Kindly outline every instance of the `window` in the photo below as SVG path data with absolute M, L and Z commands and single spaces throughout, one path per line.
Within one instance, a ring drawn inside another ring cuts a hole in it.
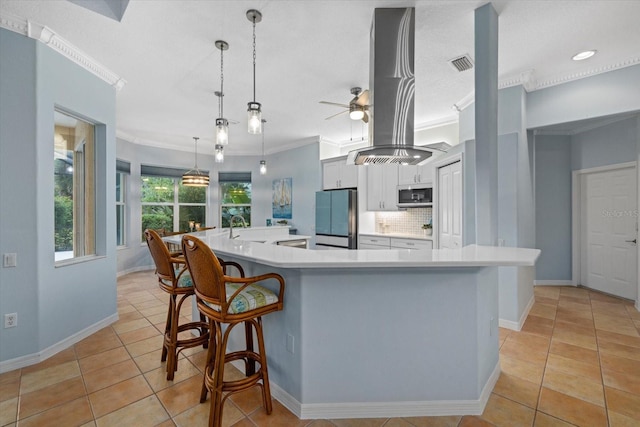
M 129 173 L 130 173 L 130 163 L 119 160 L 116 160 L 116 246 L 126 246 L 126 240 L 125 230 L 126 226 L 125 207 L 126 193 L 126 185 Z
M 56 109 L 54 116 L 54 228 L 55 260 L 58 261 L 96 254 L 95 177 L 95 140 L 96 136 L 95 125 L 63 112 Z
M 146 228 L 157 229 L 162 229 L 167 232 L 180 231 L 189 231 L 189 222 L 192 221 L 196 224 L 206 225 L 206 213 L 207 187 L 189 187 L 181 185 L 181 176 L 184 171 L 180 170 L 142 165 L 141 173 L 142 177 L 142 233 Z M 141 238 L 144 240 L 144 233 Z
M 219 179 L 221 200 L 220 203 L 220 223 L 222 228 L 229 227 L 231 217 L 237 215 L 243 217 L 248 226 L 251 222 L 251 173 L 219 173 Z

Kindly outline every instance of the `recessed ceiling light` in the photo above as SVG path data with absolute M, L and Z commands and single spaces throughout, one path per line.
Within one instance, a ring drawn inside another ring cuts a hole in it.
M 595 55 L 598 52 L 595 50 L 586 50 L 588 51 L 583 51 L 576 54 L 572 57 L 572 60 L 577 61 L 579 61 L 587 59 Z

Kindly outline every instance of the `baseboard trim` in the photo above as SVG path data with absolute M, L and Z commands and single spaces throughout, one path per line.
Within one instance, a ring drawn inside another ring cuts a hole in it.
M 499 319 L 499 325 L 500 327 L 520 332 L 532 307 L 535 302 L 535 296 L 532 296 L 529 301 L 520 318 L 518 322 L 516 322 L 504 319 Z
M 572 280 L 534 280 L 534 285 L 555 286 L 572 286 L 576 287 Z
M 17 369 L 32 365 L 43 361 L 63 350 L 73 345 L 103 328 L 110 325 L 118 320 L 119 316 L 116 313 L 60 341 L 45 349 L 35 353 L 0 362 L 0 373 L 8 372 Z
M 359 418 L 380 418 L 424 416 L 471 415 L 480 415 L 484 410 L 493 389 L 500 375 L 500 366 L 498 362 L 482 390 L 480 397 L 476 400 L 426 401 L 394 402 L 362 402 L 302 404 L 275 383 L 271 382 L 272 397 L 277 400 L 300 419 L 336 419 Z M 240 364 L 235 366 L 244 370 L 244 365 Z
M 117 272 L 117 276 L 118 278 L 125 275 L 137 272 L 143 271 L 154 270 L 156 266 L 150 265 L 146 265 L 148 266 L 140 266 Z

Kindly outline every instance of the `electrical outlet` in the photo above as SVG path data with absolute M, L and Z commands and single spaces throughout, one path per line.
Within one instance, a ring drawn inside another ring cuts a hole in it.
M 8 313 L 10 314 L 5 314 L 4 321 L 4 328 L 9 328 L 16 327 L 17 325 L 18 318 L 17 317 L 17 313 Z

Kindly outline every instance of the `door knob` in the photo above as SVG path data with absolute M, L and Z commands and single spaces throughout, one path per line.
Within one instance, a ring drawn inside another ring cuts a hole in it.
M 624 242 L 632 243 L 636 244 L 637 243 L 637 239 L 632 239 L 634 240 L 627 240 Z

